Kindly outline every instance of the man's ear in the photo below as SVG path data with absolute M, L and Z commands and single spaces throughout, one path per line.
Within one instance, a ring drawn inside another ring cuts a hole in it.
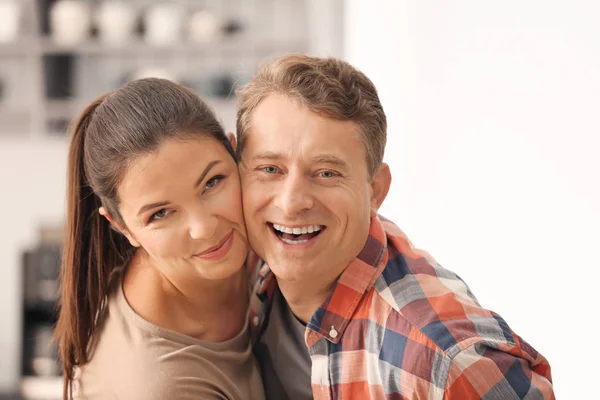
M 127 238 L 130 243 L 133 247 L 140 247 L 140 245 L 126 228 L 122 227 L 114 221 L 114 219 L 108 213 L 104 207 L 100 207 L 98 211 L 103 217 L 107 219 L 112 229 L 117 231 Z
M 237 142 L 235 134 L 231 132 L 228 132 L 226 135 L 235 153 L 236 150 L 237 152 Z
M 372 192 L 371 199 L 371 207 L 372 211 L 376 212 L 380 207 L 385 199 L 388 193 L 391 183 L 391 172 L 389 167 L 386 163 L 382 163 L 378 170 L 375 174 L 372 180 L 371 185 Z

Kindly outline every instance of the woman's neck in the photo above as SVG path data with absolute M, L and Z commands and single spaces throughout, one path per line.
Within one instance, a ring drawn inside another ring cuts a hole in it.
M 223 280 L 209 280 L 198 277 L 187 277 L 178 281 L 169 278 L 139 257 L 134 257 L 124 277 L 123 288 L 126 299 L 132 308 L 143 318 L 156 325 L 185 335 L 212 342 L 220 342 L 233 338 L 241 331 L 245 324 L 248 305 L 248 286 L 246 273 L 242 267 L 233 275 Z

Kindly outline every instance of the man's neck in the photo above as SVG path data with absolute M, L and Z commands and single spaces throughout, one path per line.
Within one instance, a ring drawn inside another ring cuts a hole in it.
M 306 324 L 310 321 L 311 317 L 327 298 L 331 292 L 337 280 L 338 279 L 332 279 L 323 282 L 287 281 L 277 279 L 278 285 L 281 292 L 292 312 L 295 316 Z

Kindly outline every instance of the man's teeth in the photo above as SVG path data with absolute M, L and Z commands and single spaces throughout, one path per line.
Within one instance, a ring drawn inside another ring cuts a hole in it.
M 294 245 L 301 244 L 308 242 L 308 240 L 290 240 L 285 238 L 281 238 L 279 239 L 285 242 L 285 243 Z
M 301 227 L 296 227 L 292 228 L 283 226 L 284 225 L 273 224 L 274 229 L 283 233 L 299 235 L 302 234 L 317 232 L 323 228 L 319 225 L 313 225 Z M 297 240 L 293 243 L 299 243 Z

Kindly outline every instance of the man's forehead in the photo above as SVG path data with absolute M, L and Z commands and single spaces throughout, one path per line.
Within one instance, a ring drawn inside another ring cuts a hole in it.
M 280 93 L 273 93 L 262 99 L 256 106 L 251 113 L 248 134 L 253 126 L 257 126 L 261 128 L 273 128 L 284 127 L 291 124 L 298 125 L 315 129 L 323 129 L 332 125 L 343 127 L 342 129 L 356 133 L 360 133 L 360 129 L 356 121 L 338 118 L 332 115 L 332 111 L 317 105 L 305 104 L 298 98 Z
M 342 166 L 351 165 L 366 159 L 365 154 L 366 150 L 359 125 L 352 121 L 331 118 L 315 112 L 291 98 L 280 95 L 270 95 L 259 103 L 252 116 L 251 122 L 247 128 L 242 149 L 242 158 L 248 161 L 255 160 L 298 160 L 304 162 Z

